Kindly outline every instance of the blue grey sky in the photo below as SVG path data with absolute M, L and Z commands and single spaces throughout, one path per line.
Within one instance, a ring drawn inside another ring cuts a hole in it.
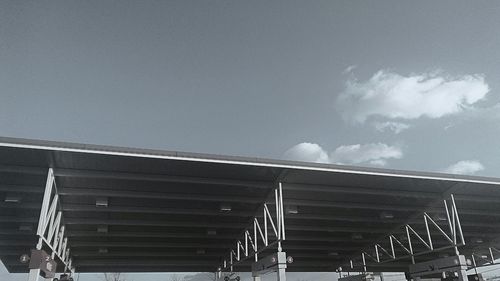
M 6 136 L 136 147 L 372 166 L 425 171 L 440 171 L 500 177 L 500 149 L 498 145 L 500 108 L 500 2 L 492 1 L 429 0 L 419 1 L 200 1 L 18 1 L 2 0 L 0 4 L 0 135 Z

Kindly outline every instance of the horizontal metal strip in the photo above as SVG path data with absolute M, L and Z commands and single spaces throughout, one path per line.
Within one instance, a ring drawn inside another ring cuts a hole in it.
M 207 184 L 212 185 L 235 186 L 245 187 L 262 188 L 266 189 L 270 188 L 274 185 L 274 181 L 239 180 L 190 176 L 180 176 L 157 174 L 148 174 L 127 172 L 109 171 L 101 171 L 77 169 L 63 169 L 57 168 L 53 171 L 56 177 L 87 178 L 110 179 L 146 181 L 170 182 L 177 183 Z
M 335 194 L 339 193 L 344 194 L 372 195 L 377 196 L 405 197 L 414 198 L 420 198 L 433 200 L 438 199 L 443 199 L 443 194 L 440 192 L 412 191 L 404 190 L 369 187 L 346 186 L 326 185 L 321 185 L 301 183 L 300 184 L 294 183 L 285 183 L 283 185 L 283 189 L 286 190 L 325 193 L 331 193 Z M 487 202 L 496 203 L 500 203 L 500 194 L 497 196 L 485 196 L 469 194 L 463 194 L 455 193 L 454 196 L 457 201 Z
M 334 193 L 368 195 L 382 196 L 403 197 L 435 199 L 439 198 L 443 195 L 439 192 L 410 191 L 405 190 L 389 189 L 370 187 L 345 186 L 329 185 L 310 184 L 304 183 L 288 183 L 284 182 L 283 187 L 284 191 L 288 190 L 299 191 L 313 192 L 326 193 Z
M 181 176 L 157 174 L 151 174 L 116 171 L 101 171 L 81 169 L 74 169 L 54 168 L 54 176 L 59 177 L 84 178 L 105 179 L 116 179 L 121 180 L 144 181 L 168 182 L 177 183 L 185 183 L 202 184 L 241 187 L 263 188 L 264 189 L 270 188 L 274 185 L 274 181 L 239 180 L 220 178 L 216 178 L 189 176 Z M 19 173 L 38 175 L 46 175 L 48 171 L 48 168 L 27 166 L 7 165 L 0 165 L 0 172 Z
M 112 190 L 93 188 L 72 188 L 64 187 L 58 189 L 58 194 L 64 196 L 90 196 L 94 197 L 99 196 L 125 198 L 141 198 L 174 200 L 197 201 L 226 202 L 261 204 L 264 200 L 260 198 L 247 196 L 222 195 L 202 194 L 192 194 L 153 192 L 130 191 L 122 190 Z
M 187 215 L 210 216 L 240 217 L 252 217 L 254 214 L 254 212 L 242 211 L 237 211 L 233 210 L 229 212 L 222 212 L 218 210 L 208 209 L 175 208 L 157 208 L 145 207 L 123 206 L 109 206 L 105 208 L 101 208 L 94 205 L 67 204 L 63 204 L 62 207 L 63 211 L 76 212 L 86 212 L 119 213 L 155 214 L 176 215 Z
M 63 211 L 86 212 L 99 212 L 122 213 L 166 214 L 189 215 L 212 216 L 245 217 L 249 217 L 253 216 L 253 212 L 241 211 L 221 212 L 217 210 L 192 209 L 164 208 L 137 207 L 123 206 L 112 206 L 105 208 L 98 208 L 94 205 L 62 204 Z M 391 219 L 383 220 L 375 217 L 347 216 L 341 216 L 333 214 L 312 214 L 300 213 L 298 214 L 286 214 L 286 218 L 304 220 L 324 220 L 339 221 L 362 222 L 372 222 L 376 221 L 381 222 L 405 224 L 406 220 Z M 465 209 L 463 208 L 458 211 L 462 215 L 468 215 L 486 217 L 500 217 L 500 213 L 492 211 L 472 209 Z M 0 202 L 0 208 L 27 209 L 39 210 L 42 205 L 35 203 L 12 203 Z M 423 224 L 423 220 L 416 219 L 409 222 L 411 224 Z M 370 207 L 362 204 L 361 208 L 368 208 Z M 262 213 L 258 212 L 257 217 L 262 217 Z M 437 211 L 437 209 L 430 209 L 430 211 Z
M 96 231 L 67 231 L 67 237 L 124 237 L 135 238 L 139 237 L 148 238 L 194 238 L 201 239 L 230 240 L 235 240 L 240 237 L 236 235 L 223 235 L 225 234 L 210 235 L 187 233 L 172 233 L 150 232 L 125 232 L 127 231 L 118 232 L 100 233 Z M 287 241 L 312 241 L 335 242 L 348 242 L 352 244 L 364 244 L 374 242 L 375 239 L 353 239 L 349 237 L 322 236 L 314 235 L 288 235 L 286 242 Z M 440 241 L 435 238 L 434 245 L 448 244 L 446 240 Z
M 22 185 L 4 184 L 0 184 L 0 191 L 5 192 L 9 192 L 28 193 L 34 193 L 43 194 L 44 190 L 44 188 L 42 185 L 38 186 L 32 185 Z

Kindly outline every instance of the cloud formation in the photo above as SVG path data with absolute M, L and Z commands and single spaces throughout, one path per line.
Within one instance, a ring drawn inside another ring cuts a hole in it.
M 490 89 L 482 75 L 467 75 L 453 78 L 435 73 L 428 73 L 405 76 L 385 70 L 380 70 L 367 81 L 359 81 L 352 79 L 347 82 L 345 90 L 340 94 L 337 100 L 337 107 L 345 120 L 357 123 L 364 123 L 368 118 L 377 116 L 392 119 L 416 119 L 421 117 L 436 118 L 461 112 L 468 108 L 478 101 L 484 98 Z
M 468 175 L 472 175 L 476 173 L 485 169 L 483 165 L 479 161 L 475 160 L 461 160 L 463 161 L 459 161 L 456 163 L 451 165 L 442 172 L 456 174 Z
M 403 151 L 398 147 L 380 143 L 345 145 L 336 148 L 333 152 L 329 153 L 318 144 L 305 142 L 296 145 L 286 151 L 284 155 L 284 159 L 308 162 L 323 163 L 348 164 L 368 164 L 376 166 L 385 166 L 388 159 L 399 159 L 403 157 Z
M 373 124 L 376 130 L 381 132 L 390 131 L 395 132 L 393 133 L 398 134 L 403 131 L 411 127 L 410 126 L 409 124 L 398 122 L 388 121 L 386 122 L 374 122 Z
M 372 143 L 368 144 L 364 144 L 344 145 L 337 148 L 330 155 L 330 159 L 333 163 L 348 164 L 353 164 L 368 163 L 372 165 L 385 166 L 388 159 L 398 159 L 402 158 L 403 154 L 400 148 L 382 143 Z
M 313 143 L 305 142 L 298 144 L 287 150 L 284 154 L 284 158 L 289 160 L 318 163 L 330 163 L 330 160 L 328 154 L 320 145 Z

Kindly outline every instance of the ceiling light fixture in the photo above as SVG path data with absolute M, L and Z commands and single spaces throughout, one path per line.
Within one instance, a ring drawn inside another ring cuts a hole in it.
M 220 207 L 220 211 L 223 212 L 230 212 L 232 209 L 231 205 L 227 204 L 221 204 Z
M 102 233 L 108 233 L 109 229 L 110 228 L 106 225 L 101 225 L 97 227 L 97 232 Z
M 15 195 L 7 194 L 4 200 L 4 202 L 9 203 L 20 203 L 21 201 L 21 197 L 17 195 Z
M 384 211 L 384 213 L 383 211 L 380 215 L 381 219 L 394 219 L 394 215 L 393 213 Z
M 298 208 L 298 206 L 294 205 L 289 205 L 291 206 L 286 206 L 286 208 L 285 209 L 287 214 L 297 214 L 299 213 Z
M 357 239 L 355 240 L 363 239 L 363 238 L 362 234 L 357 233 L 353 233 L 351 236 L 352 239 Z
M 96 200 L 96 207 L 108 207 L 108 198 L 106 197 L 97 197 Z

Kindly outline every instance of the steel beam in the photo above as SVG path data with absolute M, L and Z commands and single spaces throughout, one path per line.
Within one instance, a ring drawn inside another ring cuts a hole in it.
M 183 183 L 216 185 L 238 187 L 247 187 L 268 189 L 272 187 L 273 181 L 236 180 L 220 178 L 208 178 L 192 176 L 176 176 L 160 174 L 150 174 L 129 172 L 109 171 L 100 171 L 81 169 L 71 169 L 57 168 L 53 170 L 56 177 L 86 178 L 103 179 L 132 180 L 133 181 L 160 182 Z M 0 165 L 0 172 L 15 173 L 38 175 L 46 175 L 46 168 L 25 166 L 9 165 Z
M 139 199 L 137 198 L 146 199 L 180 200 L 187 201 L 197 201 L 220 202 L 250 203 L 255 204 L 259 204 L 262 202 L 262 198 L 258 197 L 240 196 L 234 195 L 226 195 L 220 194 L 216 195 L 210 194 L 195 194 L 177 193 L 157 192 L 129 191 L 117 189 L 111 190 L 107 189 L 89 188 L 81 188 L 65 187 L 60 189 L 59 194 L 65 196 L 80 196 L 103 197 L 130 198 Z
M 250 187 L 255 188 L 268 189 L 272 187 L 273 181 L 267 181 L 243 180 L 238 180 L 219 178 L 208 178 L 192 176 L 176 176 L 160 174 L 147 174 L 126 172 L 106 171 L 101 171 L 78 169 L 55 169 L 55 175 L 58 177 L 83 178 L 106 179 L 115 179 L 122 180 L 163 182 L 180 183 L 203 184 L 236 187 Z

